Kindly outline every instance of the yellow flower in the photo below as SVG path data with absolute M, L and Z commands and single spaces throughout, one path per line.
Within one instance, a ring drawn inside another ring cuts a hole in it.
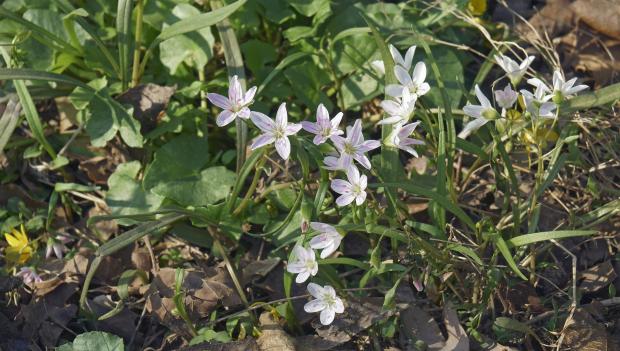
M 487 0 L 469 0 L 468 8 L 473 15 L 477 16 L 481 16 L 486 12 L 487 8 Z
M 9 246 L 5 250 L 6 260 L 13 263 L 17 263 L 22 264 L 28 261 L 28 259 L 32 256 L 33 250 L 31 246 L 29 245 L 29 241 L 27 236 L 23 225 L 20 226 L 20 231 L 13 229 L 11 234 L 7 233 L 4 234 L 6 240 Z

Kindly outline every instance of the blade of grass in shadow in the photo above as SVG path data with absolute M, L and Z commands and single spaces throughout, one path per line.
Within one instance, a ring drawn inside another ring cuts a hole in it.
M 119 0 L 118 2 L 116 18 L 117 43 L 119 54 L 119 68 L 123 91 L 128 88 L 129 80 L 129 60 L 131 41 L 131 30 L 132 8 L 133 0 Z
M 594 230 L 563 230 L 561 231 L 556 231 L 542 232 L 527 234 L 519 236 L 513 238 L 508 240 L 507 243 L 510 247 L 516 247 L 528 245 L 533 243 L 557 239 L 570 238 L 568 237 L 587 236 L 594 235 L 598 232 Z
M 68 76 L 60 74 L 41 71 L 31 69 L 17 68 L 0 68 L 0 80 L 35 80 L 62 83 L 74 86 L 78 86 L 90 90 L 94 90 L 90 86 L 78 80 Z
M 145 0 L 138 0 L 136 7 L 136 26 L 135 33 L 134 50 L 132 71 L 131 80 L 131 86 L 135 87 L 139 84 L 140 78 L 140 57 L 143 26 L 144 4 Z
M 505 240 L 501 236 L 497 235 L 494 238 L 495 245 L 502 255 L 506 261 L 509 267 L 522 279 L 528 281 L 527 277 L 521 272 L 516 263 L 511 253 Z
M 243 61 L 237 38 L 229 20 L 226 18 L 216 24 L 224 50 L 225 57 L 229 78 L 236 75 L 238 78 L 243 90 L 247 88 L 245 72 Z M 247 124 L 242 120 L 237 118 L 235 122 L 236 128 L 236 146 L 237 152 L 236 167 L 237 173 L 241 168 L 245 160 L 247 144 L 248 130 Z M 222 2 L 218 0 L 210 3 L 215 10 L 222 6 Z

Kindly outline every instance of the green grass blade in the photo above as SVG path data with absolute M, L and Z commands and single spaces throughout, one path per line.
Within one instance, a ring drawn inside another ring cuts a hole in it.
M 527 277 L 521 272 L 513 258 L 511 253 L 505 240 L 498 235 L 494 238 L 495 240 L 495 244 L 497 248 L 500 252 L 506 261 L 509 267 L 522 279 L 527 281 Z
M 132 0 L 118 0 L 116 19 L 117 42 L 119 54 L 119 69 L 123 90 L 128 89 L 129 79 L 129 65 L 130 59 L 131 37 Z
M 560 107 L 562 111 L 570 112 L 607 105 L 611 106 L 612 103 L 620 99 L 620 83 L 616 83 L 593 92 L 579 95 L 568 100 Z
M 564 230 L 562 231 L 556 231 L 542 232 L 527 234 L 515 237 L 508 240 L 507 243 L 510 247 L 516 247 L 523 246 L 538 242 L 546 241 L 554 239 L 559 239 L 571 237 L 584 236 L 595 235 L 598 231 L 590 230 Z
M 474 222 L 463 210 L 452 202 L 446 197 L 430 189 L 408 183 L 400 182 L 395 182 L 391 183 L 387 182 L 385 183 L 373 184 L 369 184 L 369 187 L 374 188 L 380 187 L 395 188 L 399 188 L 409 193 L 423 196 L 433 200 L 446 210 L 452 213 L 475 232 L 476 228 Z
M 61 83 L 74 86 L 78 86 L 89 90 L 93 90 L 93 88 L 78 80 L 68 76 L 60 74 L 22 68 L 0 68 L 0 80 L 28 80 L 47 81 Z
M 398 156 L 397 150 L 382 143 L 381 147 L 380 162 L 383 179 L 384 182 L 393 182 L 402 180 L 406 178 L 404 172 L 402 165 Z M 372 36 L 376 43 L 384 63 L 385 71 L 385 86 L 392 84 L 397 83 L 394 73 L 394 63 L 386 43 L 373 22 L 363 14 L 361 14 L 364 18 L 370 29 Z M 386 194 L 389 199 L 391 214 L 398 214 L 397 198 L 395 192 L 390 189 L 386 189 Z M 386 140 L 392 132 L 393 127 L 390 125 L 383 125 L 381 129 L 382 133 L 382 140 Z M 388 114 L 384 114 L 385 119 Z
M 229 78 L 236 75 L 244 91 L 247 89 L 247 84 L 243 59 L 236 35 L 226 15 L 222 15 L 221 20 L 216 21 L 216 26 L 223 46 Z M 236 171 L 239 172 L 245 161 L 248 135 L 248 125 L 242 120 L 238 118 L 235 120 L 236 130 Z M 218 9 L 204 15 L 209 15 L 226 8 L 230 8 L 227 12 L 233 12 L 245 2 L 239 1 L 229 6 L 218 8 L 222 5 L 222 1 L 212 1 L 212 7 Z M 191 27 L 191 22 L 188 26 Z
M 56 152 L 48 141 L 44 133 L 44 130 L 38 113 L 31 96 L 23 80 L 14 80 L 15 88 L 20 100 L 28 124 L 32 132 L 34 137 L 42 146 L 52 159 L 55 159 L 57 155 Z M 5 47 L 0 47 L 0 50 L 7 66 L 11 66 L 11 58 Z

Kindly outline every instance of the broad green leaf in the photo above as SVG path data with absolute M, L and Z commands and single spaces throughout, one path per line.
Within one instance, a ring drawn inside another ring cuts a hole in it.
M 131 215 L 151 212 L 157 210 L 163 202 L 164 198 L 158 195 L 145 191 L 142 187 L 140 183 L 136 178 L 140 170 L 141 166 L 139 161 L 134 161 L 124 164 L 120 164 L 108 180 L 108 184 L 109 190 L 106 195 L 106 202 L 110 208 L 112 215 Z M 136 223 L 134 220 L 126 219 L 118 219 L 120 225 L 130 225 Z
M 271 44 L 263 41 L 252 39 L 241 44 L 240 48 L 244 55 L 246 64 L 255 76 L 262 72 L 267 71 L 271 72 L 270 68 L 265 65 L 276 61 L 277 57 L 276 48 Z
M 361 105 L 370 100 L 379 94 L 379 84 L 376 79 L 376 78 L 364 73 L 359 73 L 348 76 L 342 83 L 342 93 L 344 106 L 347 110 Z
M 283 31 L 283 34 L 286 39 L 292 43 L 293 43 L 301 39 L 307 38 L 315 35 L 315 28 L 307 26 L 294 26 L 296 27 L 291 27 Z
M 329 8 L 329 0 L 289 0 L 289 5 L 293 7 L 296 11 L 305 16 L 310 17 L 316 14 L 320 11 L 325 7 Z
M 323 86 L 331 82 L 328 75 L 311 60 L 305 60 L 305 62 L 290 67 L 285 70 L 284 74 L 290 85 L 295 96 L 299 98 L 303 104 L 314 109 L 318 103 L 323 103 L 329 111 L 333 108 L 332 102 L 323 90 Z
M 198 70 L 202 70 L 208 61 L 213 55 L 212 47 L 215 40 L 211 32 L 211 29 L 207 27 L 191 33 L 180 35 L 172 39 L 166 40 L 160 43 L 160 60 L 170 71 L 174 75 L 177 71 L 179 65 L 183 63 Z M 200 15 L 200 11 L 190 4 L 178 4 L 167 17 L 163 28 L 179 21 L 193 16 Z
M 161 183 L 171 182 L 186 176 L 197 176 L 202 169 L 206 166 L 210 159 L 208 151 L 208 144 L 207 139 L 189 135 L 182 135 L 173 139 L 156 151 L 154 157 L 153 161 L 148 167 L 145 173 L 144 180 L 144 187 L 148 190 L 156 186 Z
M 57 37 L 62 39 L 66 41 L 68 38 L 66 33 L 63 27 L 61 15 L 57 12 L 45 9 L 34 9 L 29 9 L 23 14 L 23 18 L 27 21 L 31 22 L 43 28 Z
M 94 332 L 89 332 L 78 335 L 74 340 L 71 346 L 67 347 L 68 344 L 63 345 L 59 350 L 84 351 L 124 351 L 124 346 L 123 339 L 117 336 L 104 332 L 96 331 Z
M 333 61 L 338 74 L 341 75 L 345 75 L 360 69 L 364 65 L 375 55 L 378 49 L 377 44 L 375 40 L 370 40 L 367 27 L 365 32 L 359 34 L 347 36 L 333 44 L 333 48 L 330 54 L 333 56 Z
M 460 102 L 463 92 L 458 82 L 464 82 L 464 73 L 460 58 L 452 50 L 438 46 L 433 46 L 432 49 L 435 60 L 441 74 L 441 79 L 445 88 L 444 89 L 450 100 L 450 106 L 453 108 L 460 108 Z M 425 97 L 429 98 L 433 102 L 433 106 L 442 106 L 443 104 L 440 88 L 434 74 L 433 70 L 429 70 L 428 82 L 432 88 Z M 419 58 L 413 62 L 423 59 Z
M 158 184 L 150 190 L 156 194 L 166 197 L 175 201 L 184 206 L 205 206 L 226 198 L 235 182 L 235 173 L 222 166 L 218 166 L 205 169 L 195 176 L 187 176 L 171 181 Z
M 264 15 L 266 19 L 276 24 L 281 24 L 285 22 L 290 19 L 295 17 L 295 13 L 288 5 L 287 0 L 256 0 L 264 9 Z
M 306 57 L 310 55 L 309 53 L 301 52 L 296 52 L 298 53 L 293 53 L 288 56 L 282 60 L 280 62 L 263 81 L 260 85 L 257 90 L 257 94 L 258 96 L 274 77 L 285 69 L 291 64 L 296 61 L 302 58 Z

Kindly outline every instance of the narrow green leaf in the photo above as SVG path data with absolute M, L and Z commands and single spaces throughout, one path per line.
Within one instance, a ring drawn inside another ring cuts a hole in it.
M 60 74 L 41 71 L 23 68 L 0 68 L 0 80 L 31 80 L 55 82 L 81 87 L 89 90 L 93 90 L 90 86 L 78 80 L 68 76 Z
M 14 84 L 26 117 L 26 119 L 35 139 L 40 143 L 53 160 L 56 158 L 56 152 L 48 141 L 47 141 L 41 121 L 31 96 L 23 80 L 14 80 Z M 11 60 L 10 56 L 5 47 L 0 47 L 0 50 L 7 66 L 10 68 Z M 0 10 L 0 15 L 2 11 Z M 2 9 L 1 5 L 0 9 Z
M 527 277 L 521 272 L 513 258 L 511 253 L 506 242 L 505 242 L 503 238 L 498 235 L 494 237 L 494 241 L 497 248 L 500 252 L 506 261 L 508 265 L 518 276 L 524 280 L 527 280 Z
M 601 107 L 605 105 L 611 106 L 612 103 L 620 99 L 620 83 L 616 83 L 593 92 L 576 96 L 563 103 L 560 110 L 568 112 L 582 110 L 595 107 Z
M 3 152 L 4 148 L 9 140 L 17 124 L 18 119 L 21 108 L 20 104 L 10 99 L 0 120 L 0 154 Z
M 123 90 L 127 89 L 129 80 L 129 69 L 131 42 L 131 34 L 132 0 L 118 0 L 116 19 L 117 42 L 119 54 L 119 64 L 120 76 L 123 88 Z
M 595 235 L 598 231 L 590 230 L 563 230 L 561 231 L 556 231 L 542 232 L 527 234 L 511 238 L 506 243 L 511 247 L 516 247 L 523 246 L 538 242 L 571 237 L 584 236 Z
M 376 187 L 399 188 L 407 192 L 427 197 L 435 201 L 445 209 L 456 215 L 459 219 L 473 230 L 476 230 L 475 225 L 471 218 L 460 208 L 452 202 L 445 196 L 443 196 L 427 188 L 404 182 L 395 182 L 393 183 L 385 183 L 371 184 L 368 186 L 376 188 Z
M 294 62 L 300 59 L 305 57 L 310 56 L 310 53 L 302 52 L 298 52 L 289 55 L 282 60 L 280 62 L 269 74 L 259 86 L 258 86 L 256 95 L 260 95 L 263 89 L 270 83 L 273 78 L 280 73 L 287 67 Z
M 366 270 L 370 269 L 370 265 L 366 263 L 362 262 L 358 260 L 346 257 L 338 257 L 336 258 L 330 258 L 319 260 L 318 263 L 320 265 L 347 265 L 356 267 L 361 269 Z

